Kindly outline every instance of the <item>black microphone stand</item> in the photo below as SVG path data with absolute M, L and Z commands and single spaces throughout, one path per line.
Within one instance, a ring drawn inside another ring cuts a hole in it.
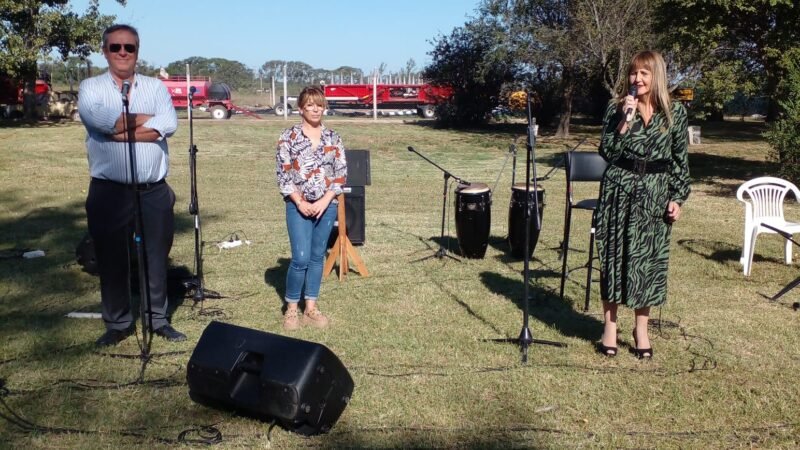
M 447 250 L 444 245 L 444 237 L 446 210 L 449 177 L 460 183 L 468 185 L 472 184 L 454 175 L 426 157 L 415 150 L 413 147 L 409 146 L 408 150 L 414 153 L 443 172 L 443 193 L 442 214 L 441 223 L 440 248 L 432 255 L 413 261 L 411 262 L 419 262 L 433 257 L 440 259 L 447 257 L 460 262 L 461 260 L 447 253 Z
M 138 188 L 138 182 L 135 146 L 135 127 L 130 126 L 132 118 L 130 114 L 127 92 L 122 94 L 123 108 L 123 125 L 127 133 L 130 173 L 134 204 L 134 242 L 137 250 L 140 298 L 140 314 L 142 326 L 142 357 L 148 360 L 152 339 L 152 306 L 149 288 L 148 264 L 141 207 L 140 192 Z
M 513 187 L 515 183 L 516 167 L 517 159 L 517 138 L 515 137 L 513 142 L 509 149 L 513 155 L 512 164 L 512 176 L 511 185 L 513 189 Z
M 553 341 L 534 339 L 529 327 L 529 314 L 530 256 L 529 252 L 524 251 L 524 260 L 523 323 L 518 339 L 494 339 L 495 342 L 504 342 L 519 343 L 522 363 L 528 363 L 528 348 L 532 343 L 562 347 L 566 348 L 567 344 Z M 533 192 L 538 192 L 535 162 L 535 120 L 532 116 L 531 94 L 527 95 L 527 117 L 528 121 L 526 151 L 526 193 L 531 191 L 531 180 L 533 180 Z M 525 206 L 526 221 L 525 230 L 525 243 L 523 248 L 529 249 L 531 229 L 531 211 L 536 211 L 535 218 L 535 225 L 537 233 L 541 231 L 541 218 L 539 214 L 538 196 L 533 195 L 533 205 L 530 205 L 530 195 L 525 195 Z M 531 177 L 531 167 L 534 171 Z
M 192 86 L 188 88 L 187 97 L 187 110 L 189 126 L 189 152 L 190 174 L 190 193 L 189 214 L 194 216 L 194 235 L 195 243 L 194 247 L 195 267 L 195 275 L 184 282 L 184 286 L 190 291 L 194 303 L 203 302 L 206 298 L 219 299 L 223 297 L 215 291 L 206 290 L 204 286 L 201 228 L 197 187 L 197 167 L 196 160 L 197 148 L 193 142 L 193 125 L 192 104 L 195 88 Z M 187 84 L 189 79 L 188 70 L 187 71 Z

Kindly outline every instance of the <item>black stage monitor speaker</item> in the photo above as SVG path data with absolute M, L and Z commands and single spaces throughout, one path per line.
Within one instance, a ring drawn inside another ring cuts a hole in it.
M 371 185 L 370 155 L 369 150 L 355 150 L 347 149 L 345 153 L 347 164 L 347 170 L 348 172 L 346 184 L 348 186 L 364 186 Z
M 210 407 L 236 411 L 255 418 L 268 421 L 276 420 L 286 429 L 306 436 L 328 432 L 340 416 L 348 403 L 354 388 L 353 380 L 340 360 L 324 345 L 213 321 L 205 329 L 188 363 L 187 376 L 190 399 Z
M 344 187 L 345 195 L 345 211 L 347 235 L 353 245 L 363 245 L 365 241 L 365 187 L 361 186 Z M 333 246 L 338 235 L 338 221 L 336 221 L 331 233 L 328 244 L 329 248 Z

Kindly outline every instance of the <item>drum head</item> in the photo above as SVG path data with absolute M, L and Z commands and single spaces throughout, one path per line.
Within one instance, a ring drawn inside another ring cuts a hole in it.
M 512 186 L 512 190 L 516 191 L 525 192 L 526 190 L 526 183 L 522 182 L 523 183 L 516 183 Z M 540 191 L 544 191 L 544 189 L 541 185 L 537 183 L 536 187 L 537 192 Z M 532 184 L 530 185 L 530 189 L 529 191 L 533 192 L 534 185 Z
M 462 194 L 478 194 L 486 192 L 490 190 L 487 184 L 483 183 L 472 183 L 469 185 L 459 185 L 456 190 Z

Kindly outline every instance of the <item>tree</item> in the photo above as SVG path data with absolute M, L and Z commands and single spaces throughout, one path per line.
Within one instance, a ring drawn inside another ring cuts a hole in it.
M 576 3 L 573 31 L 577 41 L 589 63 L 583 67 L 590 70 L 599 69 L 602 84 L 611 96 L 615 95 L 619 88 L 627 83 L 627 65 L 635 52 L 648 48 L 653 38 L 651 19 L 651 2 L 647 0 L 583 0 Z
M 515 58 L 527 65 L 529 75 L 550 90 L 557 80 L 557 95 L 560 99 L 556 137 L 568 137 L 574 99 L 580 88 L 599 71 L 602 75 L 602 82 L 609 94 L 613 95 L 620 84 L 625 82 L 627 65 L 632 54 L 637 50 L 645 48 L 650 36 L 650 7 L 646 0 L 484 0 L 481 9 L 481 13 L 497 18 L 503 22 L 508 31 Z M 542 74 L 547 74 L 548 78 L 542 78 Z
M 186 64 L 190 65 L 192 76 L 204 76 L 209 77 L 214 81 L 226 83 L 233 89 L 253 88 L 255 79 L 253 71 L 240 62 L 228 60 L 223 58 L 207 58 L 195 56 L 186 59 L 170 63 L 166 68 L 167 72 L 171 74 L 183 74 L 186 70 Z
M 414 78 L 416 74 L 416 61 L 411 57 L 406 63 L 405 67 L 402 73 L 405 78 L 406 78 L 407 82 L 411 83 Z
M 772 148 L 772 156 L 779 164 L 780 176 L 791 181 L 796 184 L 800 183 L 800 48 L 794 48 L 788 52 L 781 58 L 780 65 L 781 70 L 786 76 L 779 82 L 777 92 L 782 100 L 778 102 L 782 109 L 781 117 L 772 124 L 765 135 Z
M 351 79 L 353 81 L 359 80 L 363 75 L 362 70 L 351 66 L 341 66 L 337 68 L 332 70 L 331 72 L 334 76 L 334 78 L 338 78 L 340 83 L 350 83 Z
M 718 121 L 723 120 L 723 115 L 726 103 L 733 99 L 737 93 L 747 96 L 754 95 L 755 87 L 743 66 L 742 61 L 720 61 L 712 67 L 706 68 L 696 84 L 696 95 L 692 103 L 695 116 Z
M 35 82 L 37 74 L 37 62 L 41 56 L 57 50 L 64 60 L 72 54 L 85 58 L 93 51 L 99 48 L 102 31 L 113 22 L 114 16 L 99 15 L 99 0 L 91 0 L 83 16 L 71 11 L 68 0 L 0 0 L 0 73 L 24 80 L 24 109 L 26 117 L 33 119 L 35 103 Z M 126 0 L 115 0 L 125 6 Z
M 441 125 L 459 127 L 484 124 L 490 112 L 499 102 L 500 91 L 504 83 L 512 81 L 519 72 L 513 56 L 509 53 L 505 38 L 506 34 L 498 22 L 490 18 L 478 18 L 454 29 L 449 36 L 439 36 L 434 41 L 434 49 L 428 53 L 432 58 L 431 64 L 424 69 L 423 76 L 431 83 L 451 86 L 455 92 L 449 101 L 437 107 L 438 121 Z
M 51 82 L 54 84 L 69 86 L 69 90 L 75 90 L 80 82 L 89 76 L 89 65 L 88 60 L 75 56 L 71 56 L 61 61 L 52 61 L 45 67 L 40 64 L 39 72 L 49 72 L 51 76 Z
M 792 0 L 660 0 L 657 12 L 658 27 L 666 32 L 666 41 L 671 44 L 674 54 L 683 54 L 684 67 L 697 66 L 704 68 L 713 68 L 722 61 L 741 61 L 743 73 L 749 75 L 751 80 L 762 85 L 765 93 L 770 99 L 768 120 L 775 120 L 779 111 L 776 94 L 779 82 L 783 77 L 785 69 L 781 63 L 781 57 L 800 43 L 800 7 Z

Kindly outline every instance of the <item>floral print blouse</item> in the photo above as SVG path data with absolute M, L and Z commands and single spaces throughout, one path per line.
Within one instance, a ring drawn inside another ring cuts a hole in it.
M 276 156 L 276 169 L 278 186 L 282 195 L 286 197 L 294 192 L 298 192 L 308 201 L 315 201 L 322 197 L 330 189 L 337 195 L 342 194 L 342 186 L 346 183 L 347 170 L 344 146 L 340 137 L 337 133 L 323 125 L 319 147 L 314 148 L 310 139 L 302 133 L 302 124 L 298 124 L 283 131 L 279 137 Z

